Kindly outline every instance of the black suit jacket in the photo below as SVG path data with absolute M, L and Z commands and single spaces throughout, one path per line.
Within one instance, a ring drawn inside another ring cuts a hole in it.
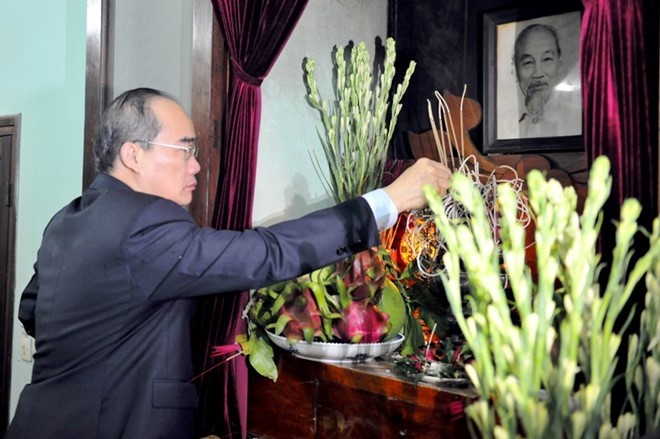
M 236 232 L 197 227 L 188 212 L 171 201 L 134 191 L 108 174 L 100 174 L 85 193 L 56 214 L 46 228 L 32 278 L 20 299 L 19 318 L 36 341 L 32 381 L 22 392 L 7 438 L 185 438 L 193 436 L 197 395 L 195 385 L 187 383 L 193 376 L 189 326 L 196 296 L 255 288 L 291 278 L 378 244 L 378 232 L 369 205 L 360 198 L 276 226 Z

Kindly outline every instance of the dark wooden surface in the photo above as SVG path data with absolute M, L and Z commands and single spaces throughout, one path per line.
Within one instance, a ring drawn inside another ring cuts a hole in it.
M 201 168 L 197 176 L 197 191 L 188 209 L 199 226 L 211 226 L 217 190 L 220 165 L 220 146 L 229 72 L 229 58 L 224 36 L 214 12 L 212 2 L 205 0 L 193 0 L 193 44 L 192 51 L 193 59 L 192 72 L 193 76 L 191 117 L 195 127 L 197 137 L 196 144 L 200 149 L 198 160 Z
M 15 201 L 16 197 L 19 148 L 20 114 L 9 116 L 0 116 L 0 317 L 0 335 L 0 390 L 0 432 L 4 432 L 8 426 L 9 418 L 9 393 L 11 382 L 13 329 L 14 321 L 14 300 L 15 278 L 16 218 L 17 210 Z
M 471 392 L 467 390 L 441 387 L 424 383 L 417 383 L 395 374 L 391 369 L 394 364 L 383 361 L 371 361 L 357 365 L 329 364 L 295 358 L 289 354 L 277 352 L 279 377 L 277 382 L 273 382 L 250 369 L 248 433 L 257 438 L 462 438 L 469 437 L 465 415 L 460 409 L 471 396 Z
M 83 164 L 83 173 L 82 190 L 86 189 L 96 176 L 94 149 L 94 141 L 100 122 L 101 116 L 108 104 L 110 82 L 109 77 L 111 69 L 107 62 L 113 58 L 113 48 L 111 42 L 111 30 L 110 20 L 113 14 L 114 2 L 107 0 L 87 0 L 86 55 L 86 78 Z

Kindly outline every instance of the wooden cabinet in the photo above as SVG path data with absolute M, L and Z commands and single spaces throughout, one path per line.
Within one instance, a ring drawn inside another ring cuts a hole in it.
M 473 396 L 469 390 L 444 388 L 424 383 L 416 383 L 391 371 L 395 364 L 384 361 L 372 361 L 356 365 L 331 364 L 299 359 L 284 353 L 278 353 L 277 361 L 279 372 L 278 382 L 274 382 L 259 375 L 251 369 L 249 395 L 248 433 L 259 438 L 424 438 L 462 438 L 469 437 L 466 418 L 463 411 L 464 404 Z

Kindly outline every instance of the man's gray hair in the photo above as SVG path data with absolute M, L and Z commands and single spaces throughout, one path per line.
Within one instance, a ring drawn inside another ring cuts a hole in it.
M 123 93 L 115 99 L 105 111 L 98 130 L 94 146 L 96 168 L 98 172 L 108 172 L 112 170 L 122 145 L 126 142 L 138 140 L 151 141 L 157 136 L 161 129 L 161 125 L 151 107 L 151 101 L 155 98 L 164 98 L 176 101 L 173 97 L 161 91 L 149 88 L 137 88 Z

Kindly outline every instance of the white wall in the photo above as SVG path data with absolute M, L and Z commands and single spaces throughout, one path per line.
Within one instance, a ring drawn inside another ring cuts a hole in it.
M 114 51 L 112 75 L 113 90 L 112 97 L 116 97 L 124 91 L 138 87 L 149 87 L 165 91 L 176 97 L 189 113 L 191 109 L 192 59 L 192 0 L 159 0 L 157 9 L 151 1 L 115 0 L 114 21 Z
M 309 152 L 315 152 L 323 165 L 325 161 L 316 130 L 322 128 L 318 112 L 308 105 L 305 98 L 305 85 L 303 81 L 303 59 L 308 56 L 316 61 L 319 87 L 324 98 L 331 98 L 332 49 L 336 45 L 345 45 L 352 41 L 356 43 L 364 40 L 373 60 L 376 37 L 386 39 L 387 27 L 387 0 L 311 0 L 288 43 L 262 85 L 263 101 L 253 221 L 253 225 L 270 225 L 283 219 L 295 217 L 334 203 L 331 196 L 325 191 L 313 167 Z

